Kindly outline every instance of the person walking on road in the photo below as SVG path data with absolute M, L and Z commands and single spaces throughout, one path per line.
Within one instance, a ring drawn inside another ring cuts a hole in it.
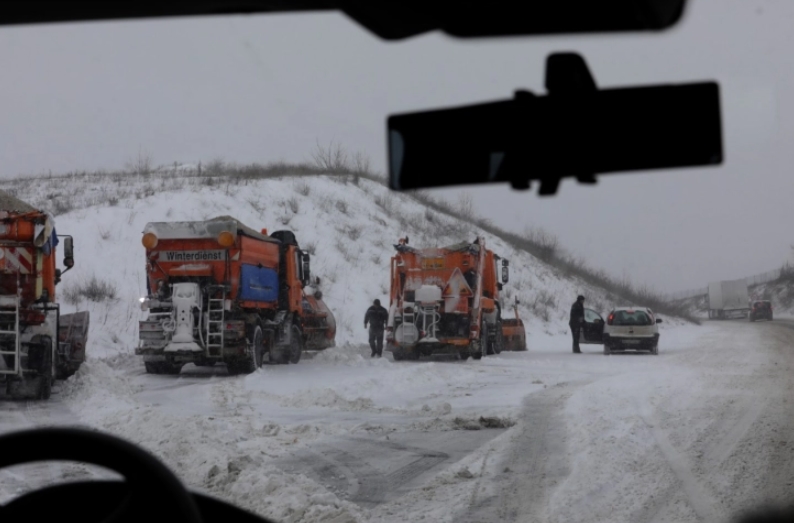
M 581 353 L 579 342 L 580 334 L 584 321 L 584 296 L 579 295 L 575 303 L 572 305 L 570 315 L 569 325 L 571 329 L 573 341 L 573 353 Z
M 365 329 L 369 324 L 369 342 L 372 352 L 371 357 L 382 357 L 384 332 L 386 324 L 388 320 L 388 312 L 385 308 L 381 306 L 379 299 L 375 299 L 372 306 L 367 309 L 365 316 L 364 323 Z

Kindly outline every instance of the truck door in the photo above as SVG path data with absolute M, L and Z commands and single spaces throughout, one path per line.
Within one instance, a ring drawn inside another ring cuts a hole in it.
M 597 312 L 591 309 L 584 308 L 585 320 L 580 336 L 580 343 L 591 344 L 601 344 L 602 340 L 604 325 L 604 320 Z

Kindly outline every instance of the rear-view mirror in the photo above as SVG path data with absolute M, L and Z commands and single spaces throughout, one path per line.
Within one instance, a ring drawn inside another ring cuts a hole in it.
M 311 275 L 310 270 L 310 254 L 307 252 L 302 252 L 302 281 L 308 284 L 311 280 L 310 279 Z
M 663 320 L 659 318 L 658 318 L 655 320 L 657 324 L 662 323 Z
M 73 238 L 70 236 L 64 236 L 64 254 L 63 265 L 69 269 L 74 266 L 74 259 Z
M 503 258 L 502 263 L 502 283 L 506 285 L 509 281 L 509 261 Z
M 715 82 L 604 89 L 598 89 L 582 57 L 572 53 L 559 53 L 547 57 L 545 84 L 549 95 L 538 96 L 527 91 L 518 91 L 513 99 L 460 107 L 394 115 L 387 121 L 389 186 L 397 190 L 509 181 L 516 188 L 527 189 L 533 179 L 541 182 L 539 195 L 555 194 L 562 178 L 573 177 L 584 183 L 596 183 L 595 174 L 626 171 L 721 164 L 723 158 L 719 90 Z

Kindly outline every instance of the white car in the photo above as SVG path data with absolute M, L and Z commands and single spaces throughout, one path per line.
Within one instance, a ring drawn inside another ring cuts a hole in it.
M 613 352 L 620 352 L 628 350 L 637 351 L 645 351 L 658 355 L 659 330 L 657 325 L 663 321 L 656 317 L 651 309 L 644 307 L 619 307 L 612 310 L 609 314 L 603 328 L 602 341 L 604 345 L 604 354 L 607 355 Z

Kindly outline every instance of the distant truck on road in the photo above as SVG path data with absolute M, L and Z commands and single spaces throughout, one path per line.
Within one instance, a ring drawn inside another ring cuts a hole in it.
M 722 281 L 709 283 L 707 299 L 708 307 L 709 319 L 723 319 L 731 317 L 747 317 L 750 310 L 750 301 L 747 284 L 745 279 Z

